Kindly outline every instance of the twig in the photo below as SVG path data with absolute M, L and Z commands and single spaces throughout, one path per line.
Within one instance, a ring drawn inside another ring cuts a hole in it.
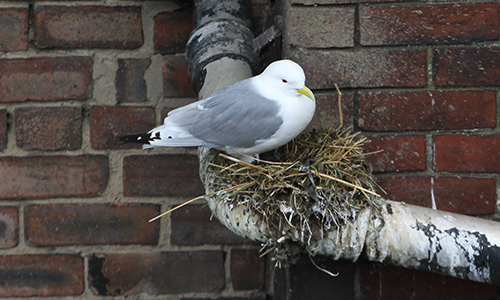
M 342 94 L 337 84 L 335 84 L 335 87 L 338 93 L 338 103 L 340 123 L 338 128 L 335 130 L 338 131 L 343 127 L 343 118 L 342 101 Z
M 149 220 L 149 222 L 152 222 L 168 214 L 173 211 L 177 210 L 177 209 L 202 198 L 211 196 L 212 194 L 208 195 L 204 195 L 196 197 L 185 202 L 155 217 Z
M 254 182 L 249 182 L 251 183 L 246 183 L 235 186 L 233 186 L 223 190 L 209 194 L 196 197 L 186 201 L 181 204 L 176 206 L 157 216 L 149 220 L 149 222 L 155 221 L 156 220 L 182 207 L 197 200 L 207 197 L 212 197 L 216 195 L 221 192 L 227 192 L 231 191 L 230 197 L 240 191 L 244 190 L 254 185 L 256 183 Z
M 351 187 L 360 189 L 361 190 L 365 192 L 376 196 L 381 196 L 376 193 L 367 189 L 364 188 L 340 179 L 330 176 L 326 174 L 321 173 L 317 171 L 313 171 L 316 175 L 332 180 L 336 181 Z

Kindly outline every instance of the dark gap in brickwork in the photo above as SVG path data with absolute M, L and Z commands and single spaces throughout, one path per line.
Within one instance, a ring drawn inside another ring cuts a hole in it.
M 97 295 L 103 296 L 107 295 L 107 285 L 111 281 L 103 275 L 102 269 L 105 259 L 106 258 L 99 258 L 94 254 L 89 260 L 89 275 L 91 279 L 90 285 L 97 293 Z
M 7 233 L 8 235 L 7 229 L 8 231 L 8 226 L 5 221 L 0 221 L 0 239 L 6 239 L 8 238 Z

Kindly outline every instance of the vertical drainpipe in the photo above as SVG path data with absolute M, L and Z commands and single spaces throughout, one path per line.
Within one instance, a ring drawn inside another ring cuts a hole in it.
M 461 278 L 500 285 L 500 223 L 486 220 L 419 207 L 385 199 L 385 203 L 381 208 L 381 212 L 377 213 L 368 208 L 361 209 L 351 224 L 327 232 L 323 239 L 304 247 L 312 255 L 318 254 L 330 256 L 334 259 L 350 259 L 356 261 L 360 256 L 372 261 L 381 261 L 408 268 L 414 268 Z M 201 98 L 206 98 L 220 88 L 237 81 L 250 77 L 253 69 L 259 69 L 258 58 L 253 49 L 253 37 L 250 27 L 251 6 L 248 0 L 195 0 L 196 8 L 194 22 L 195 28 L 188 42 L 187 49 L 188 66 L 193 85 Z M 265 243 L 267 240 L 269 229 L 259 215 L 247 211 L 245 205 L 235 206 L 226 204 L 219 199 L 207 198 L 208 204 L 214 215 L 229 229 L 242 236 Z M 213 193 L 210 182 L 215 175 L 206 170 L 211 157 L 210 151 L 200 147 L 200 174 L 207 193 Z
M 252 71 L 258 69 L 259 59 L 253 48 L 253 34 L 251 29 L 251 18 L 252 14 L 250 1 L 244 0 L 195 0 L 194 30 L 187 44 L 187 52 L 188 68 L 192 83 L 200 99 L 206 98 L 219 89 L 232 83 L 251 77 Z
M 194 29 L 187 43 L 186 52 L 189 72 L 192 84 L 200 99 L 206 98 L 219 89 L 232 83 L 251 77 L 254 70 L 260 69 L 260 60 L 253 48 L 253 34 L 251 30 L 251 5 L 249 0 L 195 0 Z M 218 204 L 217 200 L 213 198 L 206 198 L 207 202 L 215 217 L 219 219 L 222 224 L 241 236 L 263 241 L 268 232 L 266 227 L 255 226 L 258 216 L 242 212 L 245 207 L 237 207 L 229 212 L 227 206 Z M 208 164 L 212 159 L 210 152 L 207 148 L 200 147 L 198 153 L 200 164 L 200 176 L 207 194 L 213 193 L 210 177 L 215 175 L 207 172 Z M 247 217 L 242 223 L 250 224 L 243 230 L 237 230 L 234 226 L 234 218 L 242 214 Z M 257 234 L 260 238 L 255 238 Z

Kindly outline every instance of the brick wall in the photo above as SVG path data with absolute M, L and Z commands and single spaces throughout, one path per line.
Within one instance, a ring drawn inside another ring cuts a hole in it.
M 234 235 L 210 217 L 210 210 L 200 202 L 150 224 L 148 220 L 163 211 L 204 192 L 198 176 L 196 149 L 160 149 L 145 152 L 137 145 L 122 145 L 115 140 L 116 135 L 149 130 L 163 119 L 167 111 L 195 100 L 196 95 L 190 85 L 184 53 L 186 42 L 192 29 L 192 14 L 170 1 L 9 1 L 0 1 L 0 160 L 0 297 L 64 297 L 68 299 L 97 299 L 107 296 L 139 295 L 143 298 L 194 299 L 202 298 L 263 300 L 266 292 L 265 274 L 267 263 L 258 254 L 259 245 Z M 255 1 L 256 31 L 262 31 L 270 19 L 265 12 L 271 5 L 269 1 Z
M 500 95 L 499 1 L 438 1 L 356 0 L 291 0 L 291 5 L 286 8 L 287 29 L 284 46 L 285 55 L 297 61 L 305 68 L 308 86 L 314 90 L 318 99 L 320 123 L 338 125 L 335 108 L 336 94 L 334 84 L 338 84 L 343 91 L 344 109 L 347 124 L 371 139 L 365 151 L 384 151 L 369 156 L 369 163 L 380 185 L 387 193 L 387 198 L 428 207 L 435 206 L 441 210 L 495 219 L 499 218 L 500 127 L 497 109 Z M 293 290 L 287 299 L 498 299 L 497 287 L 431 274 L 365 262 L 354 264 L 317 259 L 330 270 L 341 274 L 335 279 L 323 274 L 314 274 L 308 258 L 287 270 L 278 272 L 275 284 L 281 291 L 280 295 L 286 294 L 286 286 Z M 335 293 L 327 294 L 323 286 L 334 287 Z

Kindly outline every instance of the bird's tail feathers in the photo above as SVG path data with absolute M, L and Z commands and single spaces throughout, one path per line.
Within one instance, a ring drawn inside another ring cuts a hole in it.
M 143 149 L 146 149 L 156 147 L 180 147 L 203 146 L 211 146 L 213 145 L 194 137 L 180 128 L 173 126 L 166 127 L 164 124 L 146 133 L 124 135 L 116 137 L 116 139 L 125 143 L 139 143 L 143 145 Z
M 135 134 L 131 134 L 119 136 L 116 137 L 117 140 L 122 142 L 123 144 L 130 143 L 137 143 L 146 145 L 150 145 L 150 142 L 155 140 L 155 136 L 152 136 L 152 132 L 150 130 L 150 132 Z

